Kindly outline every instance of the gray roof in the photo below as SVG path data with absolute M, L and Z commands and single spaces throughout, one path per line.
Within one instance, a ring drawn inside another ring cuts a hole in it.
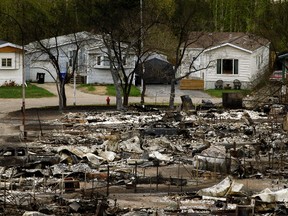
M 66 35 L 56 36 L 58 37 L 53 37 L 41 40 L 41 44 L 42 42 L 46 47 L 51 48 L 59 46 L 61 46 L 73 43 L 86 41 L 89 39 L 100 40 L 103 38 L 99 35 L 94 35 L 94 34 L 89 32 L 83 31 L 84 32 L 79 32 Z M 42 49 L 39 45 L 39 42 L 35 41 L 26 45 L 25 47 L 28 51 L 33 52 L 38 51 Z
M 190 37 L 189 44 L 188 48 L 205 48 L 205 49 L 223 45 L 226 44 L 230 44 L 250 51 L 254 51 L 262 46 L 265 46 L 270 43 L 267 39 L 251 34 L 240 32 L 215 32 L 211 33 L 207 32 L 191 32 L 189 37 Z

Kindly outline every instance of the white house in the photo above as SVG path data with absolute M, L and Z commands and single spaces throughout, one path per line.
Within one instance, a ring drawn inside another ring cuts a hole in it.
M 86 83 L 88 83 L 113 84 L 113 80 L 112 78 L 110 65 L 110 61 L 107 54 L 108 52 L 107 48 L 105 47 L 103 43 L 101 44 L 94 44 L 96 45 L 88 49 L 87 50 L 87 66 L 86 77 L 87 75 Z M 135 67 L 135 55 L 131 53 L 125 53 L 125 46 L 123 45 L 122 44 L 124 56 L 122 60 L 123 61 L 123 65 L 127 74 L 133 71 Z M 113 59 L 113 55 L 111 54 L 111 55 Z M 116 64 L 115 67 L 117 67 Z
M 87 84 L 94 83 L 99 83 L 112 84 L 113 82 L 110 68 L 110 64 L 108 59 L 107 50 L 104 45 L 103 40 L 101 35 L 97 35 L 87 32 L 78 32 L 78 33 L 60 36 L 47 39 L 41 41 L 42 44 L 51 51 L 55 56 L 58 51 L 60 69 L 64 74 L 69 71 L 73 63 L 72 59 L 74 59 L 77 49 L 77 45 L 80 48 L 78 52 L 76 63 L 77 68 L 76 70 L 77 75 L 82 77 L 82 82 Z M 38 75 L 44 73 L 45 75 L 45 82 L 55 82 L 56 75 L 56 71 L 47 55 L 41 50 L 43 49 L 37 41 L 26 45 L 27 52 L 25 58 L 25 60 L 27 79 L 34 82 L 38 80 Z M 127 69 L 134 67 L 134 57 L 130 56 L 125 60 Z
M 4 85 L 6 83 L 12 83 L 12 82 L 18 85 L 21 85 L 23 80 L 23 66 L 22 62 L 23 58 L 23 50 L 21 46 L 4 41 L 0 40 L 0 60 L 1 58 L 0 67 L 0 85 Z
M 241 84 L 241 88 L 249 88 L 250 84 L 260 73 L 264 73 L 265 69 L 267 69 L 269 65 L 269 41 L 254 35 L 236 32 L 217 32 L 213 33 L 193 32 L 191 35 L 191 44 L 187 47 L 183 61 L 183 63 L 178 71 L 182 75 L 190 71 L 195 71 L 188 77 L 193 79 L 193 77 L 204 80 L 204 89 L 211 89 L 215 88 L 215 84 L 218 80 L 223 81 L 223 87 L 228 87 L 229 86 L 233 88 L 233 82 L 238 80 Z

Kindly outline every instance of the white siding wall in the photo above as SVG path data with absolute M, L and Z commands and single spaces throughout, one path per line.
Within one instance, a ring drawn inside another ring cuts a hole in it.
M 38 51 L 34 51 L 25 55 L 25 61 L 26 79 L 35 82 L 37 81 L 37 73 L 45 73 L 45 82 L 55 82 L 53 78 L 57 78 L 57 75 L 55 69 L 52 65 L 50 60 L 46 54 L 42 54 Z M 62 71 L 66 71 L 66 69 L 69 63 L 69 51 L 72 51 L 76 49 L 76 45 L 73 43 L 68 43 L 58 48 L 59 54 L 59 65 Z M 87 71 L 87 49 L 92 45 L 89 40 L 87 43 L 83 43 L 78 53 L 78 65 L 79 73 L 86 75 Z M 56 55 L 56 48 L 52 48 L 52 52 Z M 52 76 L 48 73 L 45 69 L 47 69 L 52 75 Z M 46 68 L 42 69 L 41 68 Z
M 92 69 L 87 75 L 87 84 L 92 84 L 96 83 L 101 84 L 112 84 L 113 82 L 112 76 L 110 70 L 102 69 Z
M 87 55 L 88 61 L 87 59 L 88 64 L 87 71 L 87 81 L 85 81 L 89 84 L 97 83 L 102 84 L 112 84 L 114 83 L 110 69 L 110 66 L 108 60 L 104 61 L 105 52 L 105 48 L 99 49 L 100 48 L 96 48 L 94 49 L 89 51 Z M 125 73 L 126 71 L 127 75 L 134 69 L 135 65 L 134 60 L 134 56 L 128 56 L 126 62 L 125 69 Z M 97 64 L 97 58 L 99 57 L 101 58 L 100 65 Z M 135 83 L 135 80 L 132 82 Z
M 54 68 L 51 63 L 46 61 L 41 61 L 43 62 L 36 62 L 34 63 L 32 68 L 30 68 L 30 80 L 34 82 L 37 82 L 37 73 L 43 73 L 45 74 L 44 81 L 47 82 L 55 82 L 51 75 L 45 70 L 40 68 L 46 68 L 56 79 L 57 75 L 56 72 Z
M 215 87 L 215 82 L 220 79 L 224 81 L 224 85 L 228 83 L 232 86 L 234 80 L 237 79 L 241 81 L 243 87 L 249 87 L 251 81 L 255 78 L 257 74 L 264 72 L 265 68 L 267 68 L 269 64 L 269 48 L 264 46 L 253 52 L 252 54 L 248 52 L 229 46 L 219 48 L 204 52 L 199 56 L 197 61 L 195 61 L 196 67 L 203 68 L 207 67 L 208 63 L 210 65 L 207 69 L 191 75 L 201 78 L 203 74 L 205 82 L 204 87 L 206 89 L 210 89 Z M 238 59 L 238 74 L 217 74 L 217 59 Z M 185 55 L 183 59 L 183 63 L 179 69 L 178 73 L 183 74 L 189 71 L 189 67 L 193 57 L 197 56 L 201 49 L 187 49 Z
M 21 85 L 22 83 L 22 54 L 20 53 L 0 53 L 0 66 L 1 64 L 1 58 L 12 58 L 12 65 L 11 69 L 0 68 L 0 85 L 3 85 L 5 82 L 6 80 L 7 82 L 14 81 L 16 84 Z
M 26 79 L 33 82 L 37 82 L 37 73 L 44 73 L 45 75 L 44 81 L 47 82 L 55 82 L 51 75 L 50 76 L 49 71 L 55 78 L 57 77 L 56 72 L 53 66 L 49 60 L 48 56 L 46 54 L 42 54 L 39 52 L 34 52 L 25 55 L 25 65 L 26 75 Z
M 205 77 L 205 84 L 204 88 L 207 89 L 215 88 L 215 82 L 218 80 L 222 80 L 224 81 L 224 85 L 229 84 L 233 87 L 233 81 L 236 79 L 240 80 L 241 84 L 245 86 L 245 82 L 246 83 L 250 81 L 251 71 L 251 54 L 247 52 L 228 46 L 224 46 L 226 47 L 223 47 L 206 52 L 205 53 L 207 57 L 206 59 L 206 63 L 211 62 L 211 67 L 210 67 L 206 70 Z M 238 59 L 238 74 L 217 74 L 217 59 Z
M 251 80 L 252 80 L 256 78 L 257 74 L 262 74 L 268 69 L 269 65 L 269 57 L 270 59 L 269 52 L 269 48 L 264 46 L 255 51 L 252 55 L 251 62 L 251 69 L 252 67 L 251 74 Z
M 91 44 L 82 47 L 78 54 L 78 62 L 79 72 L 82 76 L 86 76 L 87 83 L 94 83 L 113 84 L 113 81 L 109 65 L 97 65 L 96 60 L 97 55 L 104 56 L 105 49 L 101 48 L 99 45 L 95 48 L 91 49 Z M 26 79 L 35 82 L 37 81 L 37 73 L 45 73 L 45 82 L 54 82 L 54 80 L 50 74 L 45 70 L 40 68 L 46 68 L 56 79 L 56 72 L 47 55 L 43 54 L 39 52 L 33 52 L 25 56 L 26 74 L 27 74 Z M 68 44 L 59 48 L 60 53 L 59 56 L 59 63 L 61 68 L 65 68 L 69 61 L 68 52 L 76 48 L 74 44 Z M 135 67 L 134 56 L 131 55 L 127 60 L 126 70 L 127 74 Z
M 115 83 L 113 81 L 112 75 L 110 69 L 101 69 L 93 68 L 95 69 L 91 69 L 87 74 L 87 84 L 92 84 L 96 83 L 101 84 L 111 84 Z M 131 69 L 126 69 L 126 72 L 127 74 L 131 72 Z M 134 79 L 132 83 L 135 84 L 135 76 Z
M 51 63 L 50 59 L 49 58 L 46 54 L 41 54 L 41 52 L 34 52 L 34 53 L 26 55 L 26 64 L 27 68 L 26 71 L 27 75 L 27 79 L 33 82 L 37 82 L 37 73 L 45 73 L 45 82 L 55 82 L 53 78 L 57 79 L 57 74 L 55 69 Z M 73 45 L 69 44 L 58 48 L 59 52 L 59 64 L 61 71 L 65 72 L 69 62 L 68 53 L 73 50 L 75 49 L 75 45 Z M 55 54 L 56 56 L 56 49 L 55 49 L 51 52 Z M 79 58 L 81 54 L 80 50 L 78 54 L 78 58 Z M 77 65 L 81 65 L 80 61 Z
M 189 68 L 191 64 L 193 57 L 195 57 L 196 58 L 193 64 L 193 65 L 196 69 L 200 69 L 206 67 L 205 63 L 202 58 L 206 57 L 202 54 L 198 54 L 202 52 L 202 49 L 196 49 L 190 50 L 192 49 L 187 49 L 186 52 L 186 54 L 184 55 L 182 63 L 178 71 L 178 76 L 184 75 L 189 72 Z M 203 78 L 203 73 L 202 71 L 198 71 L 192 74 L 188 77 L 192 77 Z

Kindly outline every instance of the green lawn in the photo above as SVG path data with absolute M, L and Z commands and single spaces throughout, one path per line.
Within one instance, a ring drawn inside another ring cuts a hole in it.
M 28 84 L 26 88 L 25 86 L 25 98 L 33 98 L 50 97 L 55 96 L 55 95 L 48 91 L 44 89 L 31 84 Z M 22 86 L 1 86 L 0 89 L 0 98 L 22 98 Z
M 249 90 L 242 90 L 226 89 L 209 89 L 204 91 L 211 96 L 215 97 L 222 98 L 222 93 L 240 93 L 244 95 L 250 94 L 251 91 Z
M 131 87 L 130 96 L 134 96 L 137 97 L 141 95 L 141 91 L 135 86 L 132 85 Z M 115 86 L 111 84 L 109 85 L 107 85 L 107 94 L 111 96 L 116 96 L 116 93 Z

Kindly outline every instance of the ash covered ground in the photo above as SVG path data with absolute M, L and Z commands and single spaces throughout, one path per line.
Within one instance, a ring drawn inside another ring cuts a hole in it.
M 135 106 L 123 111 L 118 111 L 104 107 L 84 107 L 60 112 L 56 109 L 31 109 L 26 112 L 26 121 L 27 139 L 20 136 L 3 136 L 3 145 L 1 151 L 1 210 L 3 214 L 24 215 L 34 214 L 45 215 L 186 215 L 200 214 L 205 215 L 233 214 L 253 211 L 255 215 L 285 215 L 288 193 L 286 189 L 287 179 L 287 151 L 286 112 L 282 106 L 275 107 L 269 112 L 246 110 L 227 110 L 215 107 L 207 110 L 170 111 L 164 107 L 144 107 Z M 15 112 L 8 115 L 2 122 L 11 121 L 17 134 L 17 126 L 21 120 L 21 113 Z

